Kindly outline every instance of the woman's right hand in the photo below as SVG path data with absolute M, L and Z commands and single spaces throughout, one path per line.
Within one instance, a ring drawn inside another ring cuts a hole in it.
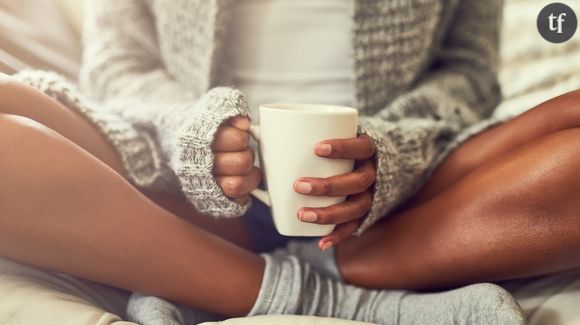
M 247 117 L 237 116 L 226 121 L 217 131 L 212 147 L 214 154 L 214 164 L 213 173 L 219 186 L 227 197 L 240 204 L 245 204 L 249 198 L 250 192 L 256 188 L 261 180 L 261 175 L 260 170 L 253 165 L 254 159 L 254 152 L 248 147 L 250 136 L 249 132 L 250 126 L 250 122 Z

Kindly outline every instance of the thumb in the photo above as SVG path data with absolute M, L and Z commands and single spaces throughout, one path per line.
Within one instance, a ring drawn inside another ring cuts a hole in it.
M 230 121 L 230 124 L 234 127 L 244 131 L 248 131 L 250 128 L 250 121 L 248 117 L 242 116 L 235 116 L 237 117 L 233 117 Z

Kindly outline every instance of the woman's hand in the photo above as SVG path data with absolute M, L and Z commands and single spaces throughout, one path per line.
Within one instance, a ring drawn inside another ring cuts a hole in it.
M 250 123 L 249 118 L 239 116 L 231 119 L 224 123 L 217 131 L 212 148 L 214 152 L 214 164 L 213 173 L 219 186 L 227 197 L 240 204 L 245 204 L 249 198 L 250 192 L 256 188 L 260 182 L 261 176 L 259 169 L 253 166 L 254 158 L 254 152 L 248 147 Z
M 312 208 L 304 207 L 298 211 L 298 217 L 301 221 L 322 224 L 338 224 L 333 233 L 319 240 L 319 248 L 325 250 L 337 244 L 352 234 L 358 227 L 361 219 L 370 210 L 372 201 L 372 187 L 376 178 L 376 170 L 374 162 L 375 146 L 371 138 L 365 134 L 356 138 L 324 141 L 317 144 L 314 149 L 316 156 L 333 159 L 356 159 L 355 169 L 351 173 L 325 178 L 300 178 L 294 183 L 294 188 L 297 193 L 316 196 L 349 196 L 345 202 L 327 207 L 321 208 Z

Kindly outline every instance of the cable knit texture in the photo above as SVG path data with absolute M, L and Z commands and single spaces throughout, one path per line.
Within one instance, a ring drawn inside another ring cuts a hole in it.
M 28 72 L 20 78 L 80 111 L 101 130 L 119 151 L 131 180 L 139 186 L 155 189 L 179 186 L 199 211 L 225 217 L 238 216 L 246 212 L 247 206 L 240 206 L 223 195 L 212 176 L 213 159 L 211 143 L 219 125 L 229 117 L 249 114 L 243 94 L 234 89 L 223 87 L 231 84 L 224 48 L 232 0 L 91 0 L 87 3 L 84 60 L 80 81 L 80 92 L 64 81 L 42 72 Z M 502 0 L 353 0 L 352 55 L 355 96 L 360 115 L 360 133 L 371 135 L 377 146 L 377 177 L 372 208 L 358 229 L 359 234 L 418 190 L 446 154 L 470 136 L 496 123 L 487 119 L 501 98 L 496 74 Z

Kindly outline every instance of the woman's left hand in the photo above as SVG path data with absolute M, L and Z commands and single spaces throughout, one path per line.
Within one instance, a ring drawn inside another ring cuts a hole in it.
M 371 208 L 372 198 L 372 187 L 376 178 L 376 168 L 374 163 L 375 145 L 371 138 L 365 134 L 355 138 L 349 139 L 329 140 L 318 143 L 314 149 L 315 154 L 320 157 L 335 159 L 352 159 L 356 160 L 355 168 L 352 172 L 327 178 L 310 178 L 306 177 L 298 179 L 294 184 L 294 190 L 300 194 L 316 196 L 347 196 L 346 202 L 322 208 L 314 208 L 304 207 L 298 211 L 298 217 L 301 221 L 319 224 L 336 224 L 337 226 L 333 232 L 319 241 L 319 248 L 325 250 L 337 244 L 354 233 L 360 224 L 360 219 L 366 215 Z

